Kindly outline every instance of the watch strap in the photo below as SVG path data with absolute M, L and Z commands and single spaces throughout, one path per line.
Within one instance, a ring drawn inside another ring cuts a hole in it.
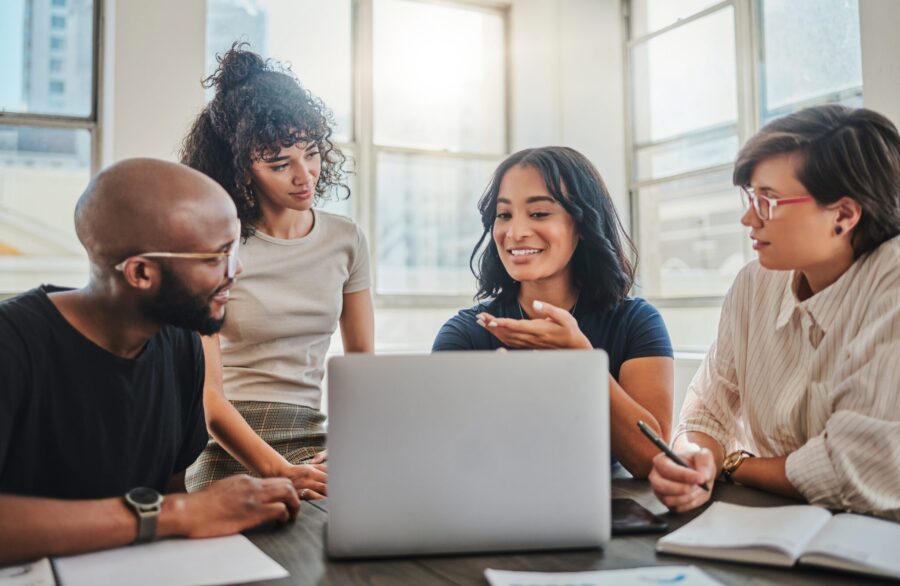
M 155 511 L 137 511 L 139 524 L 138 535 L 134 543 L 146 543 L 151 542 L 155 539 L 160 509 L 158 506 Z

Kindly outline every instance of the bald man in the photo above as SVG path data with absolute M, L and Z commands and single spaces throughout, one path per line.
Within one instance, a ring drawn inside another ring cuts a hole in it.
M 72 554 L 170 536 L 204 537 L 232 534 L 267 521 L 294 519 L 300 503 L 292 483 L 285 479 L 256 479 L 245 476 L 230 477 L 198 493 L 184 494 L 184 470 L 196 459 L 208 439 L 202 407 L 203 354 L 198 333 L 213 334 L 222 326 L 229 290 L 241 268 L 237 256 L 239 224 L 233 202 L 216 182 L 182 165 L 148 159 L 133 159 L 116 164 L 94 177 L 76 206 L 76 230 L 90 260 L 90 282 L 74 291 L 46 285 L 0 303 L 0 565 L 46 556 Z

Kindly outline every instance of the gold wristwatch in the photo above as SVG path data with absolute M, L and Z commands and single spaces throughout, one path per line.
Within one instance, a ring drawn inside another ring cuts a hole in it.
M 729 483 L 733 483 L 732 476 L 746 459 L 755 457 L 754 453 L 744 450 L 738 450 L 727 455 L 724 459 L 722 467 L 721 476 L 724 481 Z

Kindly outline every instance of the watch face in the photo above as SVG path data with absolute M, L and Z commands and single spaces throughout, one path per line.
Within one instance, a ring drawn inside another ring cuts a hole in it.
M 160 497 L 159 493 L 152 489 L 145 487 L 138 487 L 129 491 L 128 495 L 132 501 L 139 505 L 151 505 L 155 504 L 159 501 Z

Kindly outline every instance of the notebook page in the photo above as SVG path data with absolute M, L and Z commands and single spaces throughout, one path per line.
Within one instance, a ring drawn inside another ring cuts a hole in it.
M 777 507 L 747 507 L 716 501 L 706 511 L 686 525 L 660 539 L 657 544 L 657 550 L 684 553 L 703 550 L 751 549 L 775 549 L 787 555 L 792 563 L 801 555 L 805 546 L 832 516 L 827 510 L 807 505 L 797 505 Z M 721 557 L 729 557 L 723 551 Z
M 287 577 L 289 573 L 241 534 L 227 537 L 200 539 L 168 539 L 146 544 L 128 546 L 110 550 L 53 559 L 60 582 L 66 586 L 154 586 L 162 584 L 169 586 L 204 586 L 239 583 Z
M 821 530 L 805 549 L 801 562 L 805 563 L 876 574 L 888 577 L 900 578 L 900 524 L 882 519 L 853 514 L 840 514 L 834 516 L 830 522 Z

